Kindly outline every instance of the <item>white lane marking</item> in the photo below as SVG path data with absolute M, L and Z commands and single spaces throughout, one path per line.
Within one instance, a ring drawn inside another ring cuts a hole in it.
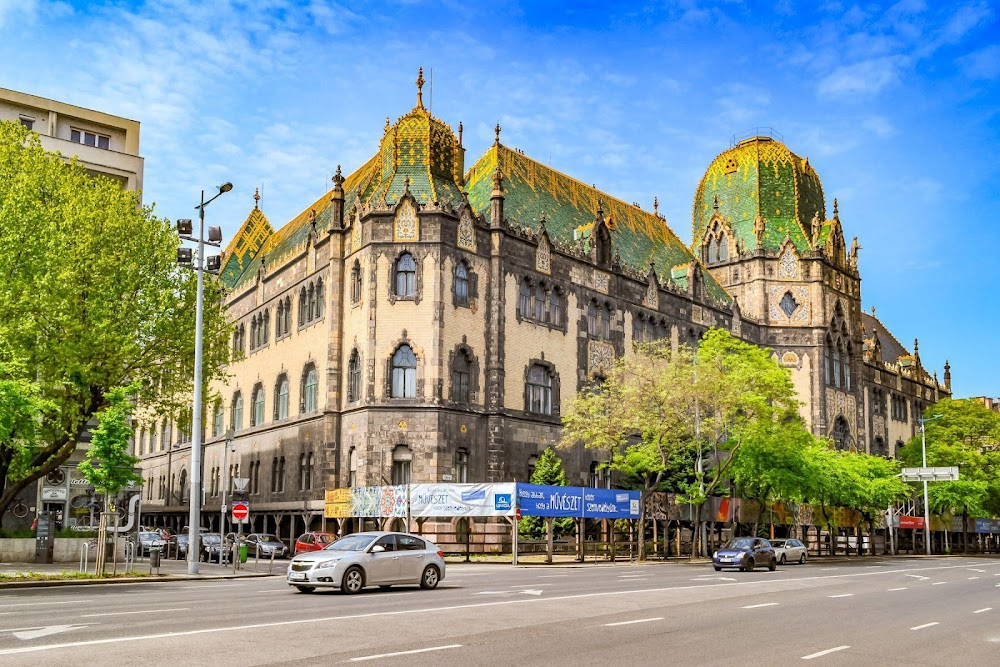
M 774 602 L 767 603 L 762 603 L 749 605 L 741 607 L 744 609 L 751 609 L 765 607 L 778 605 L 780 603 Z
M 914 630 L 919 630 L 938 625 L 940 623 L 938 622 L 932 622 L 924 624 L 917 626 L 912 627 L 909 629 Z
M 551 584 L 545 583 L 547 584 L 532 584 L 514 585 L 510 585 L 509 588 L 526 588 L 533 587 L 550 586 L 555 584 Z
M 350 662 L 357 662 L 397 656 L 408 655 L 459 648 L 463 646 L 459 644 L 454 644 L 404 651 L 351 658 Z
M 898 587 L 894 588 L 888 589 L 889 592 L 899 591 L 903 590 L 907 590 L 907 587 Z
M 930 585 L 943 585 L 947 583 L 948 582 L 934 582 Z
M 829 598 L 840 598 L 853 596 L 853 594 L 851 593 L 843 593 L 845 594 L 830 595 Z
M 81 618 L 127 615 L 170 612 L 181 611 L 187 611 L 191 608 L 171 608 L 167 609 L 161 609 L 114 612 L 80 615 Z
M 539 575 L 538 578 L 550 578 L 563 577 L 567 577 L 570 575 L 566 574 L 557 574 L 553 575 Z
M 828 567 L 826 568 L 820 568 L 820 571 L 829 571 L 836 570 L 839 568 L 833 567 Z
M 664 620 L 664 617 L 656 617 L 652 618 L 641 619 L 619 622 L 610 623 L 604 624 L 605 627 L 609 627 L 626 625 Z
M 992 610 L 992 608 L 986 607 L 988 608 L 983 608 L 975 611 L 972 613 L 977 614 L 978 614 L 986 612 Z
M 50 602 L 37 602 L 27 603 L 5 604 L 0 604 L 0 607 L 10 608 L 13 607 L 41 606 L 42 605 L 54 605 L 75 604 L 85 602 L 89 602 L 92 600 L 86 599 L 81 600 L 58 601 Z
M 486 602 L 417 609 L 397 610 L 315 618 L 309 618 L 234 626 L 226 626 L 185 631 L 168 632 L 146 635 L 127 636 L 47 645 L 0 650 L 0 656 L 6 655 L 128 642 L 152 640 L 206 634 L 227 633 L 264 628 L 303 625 L 364 618 L 373 618 L 499 606 L 538 603 L 650 593 L 661 593 L 682 590 L 693 590 L 716 586 L 722 587 L 755 586 L 771 582 L 770 577 L 753 581 L 622 590 L 533 598 L 523 598 L 491 602 Z M 790 582 L 875 576 L 900 573 L 909 570 L 880 570 L 871 572 L 792 578 L 783 581 Z M 947 565 L 920 568 L 924 570 L 948 570 L 960 567 Z
M 97 625 L 94 623 L 82 623 L 84 624 L 66 625 L 38 626 L 27 628 L 20 628 L 0 631 L 1 632 L 12 632 L 14 637 L 21 640 L 26 641 L 71 630 L 80 629 L 92 625 Z
M 930 578 L 925 576 L 920 575 L 908 574 L 904 576 L 920 579 L 918 580 L 926 580 Z
M 984 573 L 985 571 L 985 570 L 974 568 L 969 568 L 970 570 L 975 572 Z
M 188 586 L 182 586 L 179 588 L 188 589 L 203 589 L 223 587 L 229 587 L 234 584 L 226 583 L 228 584 L 203 584 Z
M 731 581 L 735 582 L 738 579 L 723 576 L 715 575 L 703 575 L 696 578 L 689 579 L 692 581 L 708 582 L 712 581 Z
M 800 659 L 809 660 L 826 655 L 831 653 L 840 651 L 845 650 L 850 648 L 850 646 L 844 645 L 828 649 L 804 656 Z
M 977 576 L 971 576 L 973 577 L 968 577 L 968 580 L 975 580 L 980 578 Z

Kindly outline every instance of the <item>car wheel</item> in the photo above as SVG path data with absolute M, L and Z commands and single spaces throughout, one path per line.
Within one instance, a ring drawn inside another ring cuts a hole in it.
M 301 593 L 308 594 L 314 592 L 315 587 L 311 586 L 296 586 L 296 589 Z
M 436 588 L 439 582 L 440 574 L 438 568 L 433 565 L 428 565 L 423 571 L 420 583 L 421 587 L 425 589 L 432 589 Z
M 786 557 L 783 553 L 780 557 L 779 564 L 784 565 L 786 561 Z
M 722 568 L 719 566 L 714 566 L 714 570 L 717 572 L 721 571 Z
M 807 557 L 805 553 L 803 553 L 800 557 L 798 562 L 801 565 L 805 564 Z
M 777 560 L 772 558 L 768 566 L 769 570 L 773 572 L 777 569 L 777 564 L 778 566 Z
M 364 587 L 364 573 L 359 567 L 355 566 L 348 569 L 344 574 L 341 585 L 341 590 L 348 594 L 355 594 L 361 591 Z
M 754 570 L 755 564 L 754 560 L 755 559 L 751 558 L 747 560 L 746 567 L 746 571 L 751 572 Z

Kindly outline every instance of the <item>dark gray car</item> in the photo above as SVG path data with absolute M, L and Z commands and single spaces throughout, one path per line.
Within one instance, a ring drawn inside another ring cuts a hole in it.
M 269 558 L 285 558 L 288 554 L 288 546 L 275 535 L 263 533 L 252 533 L 246 536 L 247 551 L 248 557 L 252 557 L 256 556 L 258 547 L 260 557 Z

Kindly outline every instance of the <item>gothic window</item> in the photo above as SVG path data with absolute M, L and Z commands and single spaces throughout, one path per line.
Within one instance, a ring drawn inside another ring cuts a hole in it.
M 562 326 L 562 303 L 560 291 L 558 288 L 553 288 L 550 294 L 549 307 L 549 321 L 552 325 L 557 327 Z
M 610 340 L 611 336 L 611 306 L 606 304 L 601 310 L 601 337 L 606 340 Z
M 308 364 L 303 372 L 301 396 L 302 396 L 300 408 L 303 413 L 313 412 L 317 410 L 318 396 L 318 374 L 314 364 Z
M 471 362 L 465 350 L 459 350 L 456 354 L 452 364 L 452 400 L 465 403 L 469 402 L 470 398 L 470 390 Z
M 798 304 L 789 290 L 783 296 L 779 304 L 783 312 L 790 318 L 797 308 Z
M 409 345 L 403 344 L 398 347 L 392 358 L 391 393 L 391 398 L 416 398 L 416 358 Z
M 469 302 L 469 291 L 468 268 L 464 262 L 459 262 L 455 268 L 454 284 L 455 294 L 455 301 L 457 305 L 467 306 Z
M 275 419 L 280 420 L 288 418 L 289 414 L 290 384 L 286 375 L 280 375 L 276 384 L 275 409 Z
M 849 343 L 844 346 L 843 368 L 844 380 L 843 385 L 846 391 L 851 391 L 851 384 L 852 380 L 851 373 L 851 347 Z
M 276 310 L 275 331 L 275 338 L 276 340 L 284 334 L 283 325 L 284 327 L 284 305 L 283 301 L 279 300 Z
M 307 310 L 308 306 L 307 291 L 304 285 L 300 290 L 299 296 L 298 321 L 298 326 L 300 327 L 304 326 L 307 321 Z
M 544 288 L 541 284 L 535 287 L 534 302 L 534 320 L 540 323 L 544 322 L 546 309 L 546 293 Z
M 834 344 L 832 353 L 833 355 L 833 383 L 835 387 L 839 388 L 842 386 L 841 355 L 841 346 L 839 342 Z
M 638 312 L 633 319 L 633 330 L 632 335 L 633 341 L 638 342 L 645 340 L 646 334 L 646 319 L 644 315 Z
M 729 253 L 728 241 L 728 237 L 722 234 L 719 241 L 719 261 L 727 261 Z
M 284 310 L 283 331 L 286 336 L 290 333 L 291 325 L 292 312 L 291 297 L 286 296 L 284 300 Z
M 269 315 L 269 311 L 266 309 L 263 315 L 262 338 L 261 345 L 265 345 L 268 343 L 269 333 L 269 326 L 270 322 Z
M 360 396 L 360 356 L 358 351 L 355 347 L 351 354 L 348 367 L 348 375 L 347 398 L 348 402 L 353 402 L 359 400 Z
M 533 414 L 552 415 L 552 378 L 549 369 L 539 364 L 533 364 L 529 370 L 527 381 L 527 397 L 528 401 L 527 410 Z
M 254 316 L 251 321 L 250 334 L 250 346 L 251 352 L 257 348 L 258 336 L 258 323 L 257 318 L 258 317 Z
M 251 426 L 258 426 L 264 423 L 264 414 L 265 402 L 264 389 L 259 383 L 254 389 L 253 394 L 253 408 L 251 418 Z
M 354 487 L 357 483 L 357 467 L 358 465 L 356 448 L 351 447 L 349 451 L 348 460 L 349 475 L 348 482 L 348 487 Z
M 408 484 L 410 480 L 410 474 L 412 454 L 408 446 L 400 445 L 394 448 L 392 454 L 391 484 L 396 485 Z
M 395 296 L 401 298 L 410 298 L 415 296 L 415 287 L 416 265 L 415 261 L 412 255 L 408 253 L 403 253 L 398 258 L 395 265 Z
M 308 323 L 316 319 L 315 311 L 316 313 L 316 294 L 315 285 L 311 284 L 308 286 L 307 297 L 307 314 L 306 319 Z
M 243 400 L 241 392 L 238 391 L 234 394 L 231 411 L 231 428 L 235 431 L 241 430 L 243 421 Z
M 709 264 L 717 262 L 719 258 L 718 253 L 718 249 L 716 240 L 715 236 L 712 236 L 709 241 L 708 248 L 708 262 Z
M 591 301 L 588 305 L 587 317 L 588 331 L 588 335 L 597 337 L 598 332 L 598 323 L 597 306 L 595 301 Z
M 300 454 L 299 469 L 299 486 L 300 490 L 304 490 L 308 489 L 308 475 L 309 471 L 308 464 L 308 459 L 306 453 Z
M 355 260 L 351 275 L 351 289 L 350 293 L 351 303 L 354 304 L 360 303 L 362 295 L 362 274 L 360 264 L 358 260 Z
M 828 336 L 825 341 L 824 352 L 824 369 L 825 383 L 828 385 L 832 384 L 832 344 L 830 339 Z
M 835 421 L 834 427 L 831 436 L 836 449 L 841 450 L 848 450 L 851 445 L 851 439 L 849 427 L 844 417 L 838 416 Z
M 316 282 L 315 299 L 315 304 L 314 309 L 315 315 L 314 319 L 319 319 L 323 316 L 325 300 L 325 293 L 323 281 L 320 277 Z
M 522 319 L 526 319 L 530 317 L 531 312 L 530 305 L 530 285 L 527 279 L 524 279 L 521 283 L 519 290 L 518 310 Z
M 469 454 L 467 449 L 463 448 L 459 448 L 456 453 L 455 461 L 456 477 L 456 483 L 468 483 L 468 466 Z

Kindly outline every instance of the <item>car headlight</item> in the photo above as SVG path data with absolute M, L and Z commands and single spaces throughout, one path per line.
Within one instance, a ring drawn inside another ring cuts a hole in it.
M 338 561 L 339 563 L 340 558 L 332 558 L 322 561 L 320 561 L 315 564 L 313 569 L 331 568 L 335 566 Z
M 713 554 L 713 558 L 716 559 L 719 557 L 718 552 L 719 551 L 715 551 Z

